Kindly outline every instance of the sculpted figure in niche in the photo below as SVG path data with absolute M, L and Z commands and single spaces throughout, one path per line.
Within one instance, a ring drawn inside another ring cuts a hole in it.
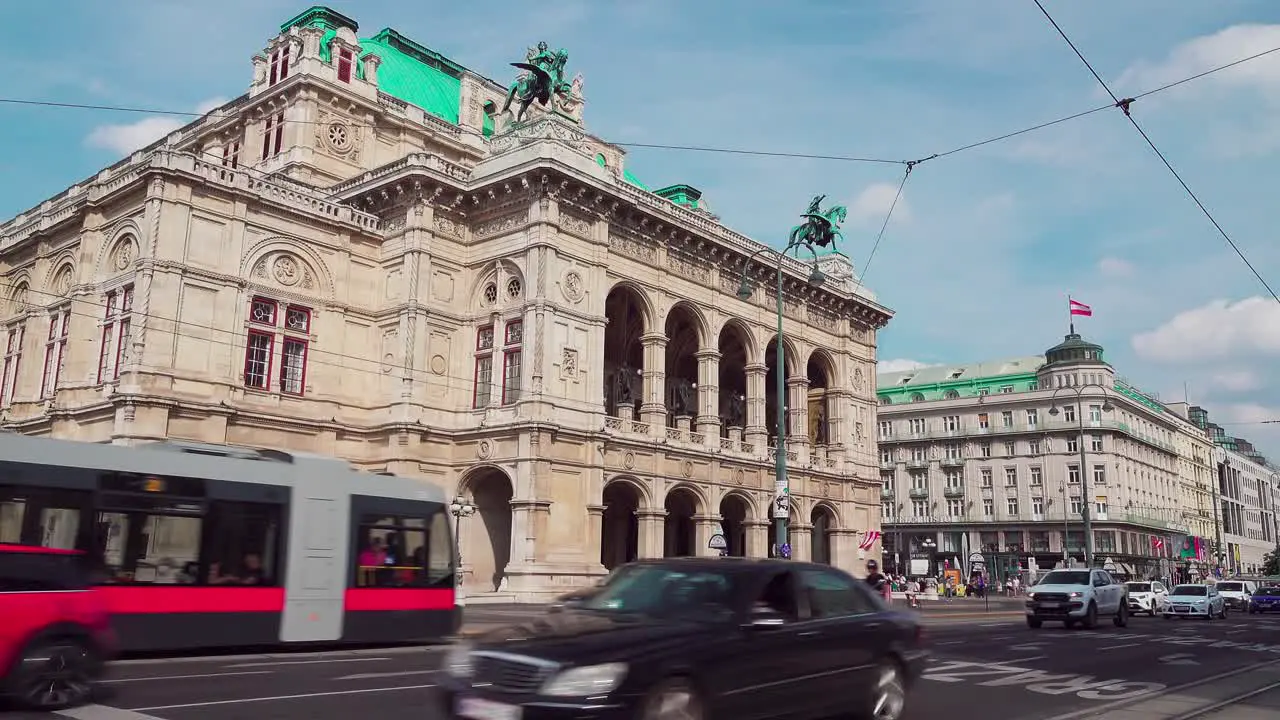
M 721 411 L 729 427 L 742 427 L 745 422 L 745 397 L 736 393 L 730 393 L 722 398 L 721 403 Z
M 668 388 L 668 408 L 677 415 L 695 415 L 697 411 L 697 391 L 694 383 L 684 378 L 674 378 Z

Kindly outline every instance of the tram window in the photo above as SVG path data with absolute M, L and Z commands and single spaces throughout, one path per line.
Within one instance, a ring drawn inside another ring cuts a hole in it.
M 453 587 L 455 550 L 451 537 L 448 515 L 441 509 L 431 515 L 430 520 L 426 569 L 427 581 L 431 587 L 445 586 Z
M 396 587 L 417 588 L 428 586 L 426 572 L 427 545 L 426 520 L 421 517 L 366 514 L 361 517 L 357 539 L 356 573 L 353 586 L 388 588 Z
M 279 553 L 281 514 L 281 506 L 261 503 L 213 501 L 207 515 L 203 549 L 206 570 L 199 576 L 202 581 L 210 584 L 274 586 L 280 583 Z
M 106 575 L 104 582 L 111 584 L 145 583 L 150 584 L 189 584 L 197 580 L 190 571 L 198 567 L 202 520 L 199 516 L 166 515 L 135 511 L 102 511 L 97 513 L 95 559 L 101 562 Z
M 61 549 L 83 548 L 88 543 L 80 542 L 82 509 L 89 503 L 90 493 L 70 490 L 11 486 L 0 486 L 0 543 L 33 545 Z

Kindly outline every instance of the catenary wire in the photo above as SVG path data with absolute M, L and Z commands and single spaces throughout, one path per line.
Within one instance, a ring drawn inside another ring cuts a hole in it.
M 1133 116 L 1130 107 L 1136 98 L 1119 98 L 1047 10 L 1040 0 L 1032 0 L 1048 21 L 1114 102 L 1114 107 L 1121 109 L 1127 119 L 1180 185 L 1231 248 L 1278 304 L 1280 297 L 1244 253 L 1186 182 Z M 1166 85 L 1165 89 L 1177 86 L 1196 77 L 1203 77 L 1206 73 L 1202 73 L 1198 76 Z M 1265 53 L 1254 56 L 1260 58 Z
M 763 156 L 769 157 L 891 164 L 919 163 L 924 161 L 948 156 L 1047 128 L 1115 107 L 1111 103 L 994 136 L 966 143 L 951 149 L 931 154 L 915 161 L 905 160 L 836 155 L 796 153 L 780 151 L 758 151 L 710 146 L 614 142 L 620 147 Z M 198 118 L 206 116 L 199 112 L 145 108 L 115 105 L 63 102 L 7 97 L 0 97 L 0 104 L 158 115 Z M 1144 98 L 1275 53 L 1280 51 L 1279 46 L 1205 70 L 1201 72 L 1134 95 L 1131 100 Z M 400 126 L 356 122 L 353 127 L 394 129 Z M 321 124 L 320 121 L 289 119 L 285 123 L 306 124 Z M 471 128 L 459 127 L 462 132 L 480 135 L 484 134 Z M 231 117 L 215 111 L 207 114 L 217 118 Z
M 854 293 L 865 284 L 866 277 L 877 250 L 885 234 L 887 228 L 901 197 L 906 184 L 916 163 L 912 162 L 907 165 L 892 202 L 887 212 L 881 227 L 870 250 L 862 271 L 858 278 Z

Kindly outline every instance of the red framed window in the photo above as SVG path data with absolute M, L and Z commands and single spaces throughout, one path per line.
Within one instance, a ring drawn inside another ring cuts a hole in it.
M 494 335 L 494 326 L 490 325 L 478 329 L 477 335 L 474 377 L 473 408 L 484 408 L 489 406 L 492 400 Z
M 131 319 L 134 291 L 133 286 L 125 286 L 119 290 L 107 293 L 105 317 L 103 323 L 98 368 L 97 382 L 102 383 L 118 379 L 122 368 L 128 361 Z
M 46 345 L 41 393 L 41 398 L 48 398 L 53 395 L 60 380 L 61 373 L 65 365 L 67 343 L 69 330 L 70 308 L 66 307 L 54 311 L 51 315 Z
M 503 380 L 502 401 L 503 405 L 515 403 L 520 400 L 522 387 L 522 350 L 523 328 L 522 321 L 517 320 L 506 323 L 504 330 L 503 357 Z
M 354 61 L 352 50 L 347 49 L 340 49 L 337 62 L 337 72 L 338 80 L 348 84 L 351 80 Z
M 279 154 L 282 150 L 284 122 L 284 112 L 281 111 L 266 118 L 263 128 L 262 147 L 262 159 L 266 160 Z
M 25 329 L 25 322 L 11 327 L 6 331 L 2 372 L 0 372 L 0 408 L 12 403 L 17 387 L 18 374 L 20 370 Z
M 269 77 L 268 84 L 272 85 L 288 77 L 289 71 L 290 48 L 286 45 L 272 52 L 270 56 Z
M 270 391 L 272 377 L 276 378 L 278 388 L 281 393 L 300 396 L 305 394 L 312 318 L 312 309 L 300 305 L 283 303 L 265 297 L 255 297 L 251 300 L 244 370 L 245 387 Z M 280 357 L 275 357 L 276 347 L 280 347 Z M 278 375 L 273 372 L 278 366 Z

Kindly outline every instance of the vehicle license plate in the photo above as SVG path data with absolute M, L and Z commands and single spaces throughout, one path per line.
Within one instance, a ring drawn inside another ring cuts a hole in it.
M 522 714 L 520 706 L 494 702 L 479 698 L 467 697 L 460 697 L 457 702 L 457 714 L 461 717 L 469 718 L 473 720 L 519 720 Z
M 1055 609 L 1061 606 L 1056 602 L 1042 602 L 1039 606 L 1045 609 Z
M 1175 612 L 1182 613 L 1186 613 L 1190 611 L 1189 606 L 1175 606 Z

